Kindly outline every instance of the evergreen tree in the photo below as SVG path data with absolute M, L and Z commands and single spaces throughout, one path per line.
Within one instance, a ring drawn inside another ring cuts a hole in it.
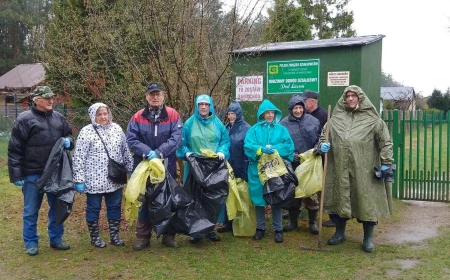
M 275 0 L 273 8 L 268 10 L 269 17 L 264 34 L 264 40 L 267 42 L 279 42 L 292 41 L 311 40 L 311 35 L 310 26 L 309 21 L 305 18 L 302 7 L 295 7 L 293 3 L 289 0 Z
M 323 39 L 343 37 L 351 37 L 356 35 L 356 31 L 351 26 L 354 20 L 352 11 L 347 11 L 346 8 L 349 0 L 298 0 L 299 5 L 303 8 L 304 13 L 310 24 L 313 30 L 313 37 L 319 39 Z

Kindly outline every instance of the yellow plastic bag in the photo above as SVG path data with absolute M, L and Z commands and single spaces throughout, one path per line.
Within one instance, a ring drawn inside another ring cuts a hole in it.
M 301 164 L 296 168 L 295 173 L 298 179 L 299 183 L 295 190 L 295 198 L 310 197 L 317 192 L 321 191 L 322 187 L 323 172 L 322 161 L 321 156 L 313 155 L 313 149 L 311 149 L 299 155 L 301 162 Z
M 262 185 L 264 185 L 269 179 L 279 177 L 289 172 L 288 171 L 282 159 L 276 150 L 273 154 L 263 154 L 260 159 L 258 163 L 258 174 Z
M 149 161 L 145 160 L 141 161 L 134 171 L 131 177 L 128 182 L 127 187 L 125 191 L 125 218 L 131 226 L 137 218 L 139 209 L 142 203 L 140 200 L 145 195 L 147 179 L 149 176 L 151 184 L 157 184 L 162 182 L 165 178 L 165 168 L 162 160 L 158 159 L 153 159 Z
M 256 218 L 255 207 L 251 201 L 247 182 L 237 177 L 236 182 L 236 186 L 239 193 L 242 209 L 242 211 L 237 211 L 236 217 L 233 221 L 233 232 L 234 236 L 253 236 L 256 231 Z
M 237 188 L 236 181 L 240 179 L 235 178 L 233 169 L 227 160 L 227 166 L 229 173 L 228 183 L 229 187 L 229 193 L 226 200 L 226 204 L 228 219 L 231 220 L 235 219 L 238 211 L 242 211 L 242 204 L 239 192 Z

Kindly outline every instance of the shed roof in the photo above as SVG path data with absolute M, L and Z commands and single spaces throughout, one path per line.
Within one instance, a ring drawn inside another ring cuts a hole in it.
M 45 71 L 44 66 L 40 63 L 33 64 L 21 64 L 17 66 L 2 76 L 0 78 L 0 89 L 7 88 L 30 88 L 35 86 L 42 82 L 45 78 Z
M 257 46 L 239 49 L 232 51 L 233 54 L 262 52 L 279 51 L 295 50 L 304 49 L 327 48 L 334 47 L 343 47 L 363 45 L 367 45 L 382 39 L 385 35 L 367 35 L 369 36 L 364 36 L 345 38 L 323 39 L 317 40 L 299 41 L 283 42 L 273 43 L 269 43 Z
M 385 100 L 399 100 L 414 99 L 415 95 L 415 92 L 413 87 L 381 87 L 381 98 Z

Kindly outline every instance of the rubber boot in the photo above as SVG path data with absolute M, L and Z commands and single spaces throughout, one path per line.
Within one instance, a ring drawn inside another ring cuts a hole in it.
M 327 244 L 330 245 L 336 245 L 341 244 L 346 240 L 345 231 L 347 220 L 345 219 L 339 219 L 336 223 L 336 230 L 334 235 L 328 240 Z
M 308 210 L 309 220 L 309 229 L 310 233 L 315 235 L 319 234 L 319 230 L 317 222 L 317 217 L 318 211 L 316 210 Z
M 125 245 L 124 241 L 120 239 L 119 235 L 120 225 L 120 220 L 108 220 L 109 225 L 110 237 L 110 244 L 116 246 L 123 246 Z
M 99 233 L 98 219 L 97 221 L 89 222 L 87 220 L 88 229 L 90 234 L 91 244 L 95 246 L 95 247 L 102 248 L 106 247 L 106 244 L 102 239 Z
M 300 214 L 300 210 L 298 209 L 290 209 L 289 212 L 289 224 L 284 227 L 283 226 L 283 231 L 288 232 L 293 230 L 297 228 L 298 226 L 298 218 Z
M 362 250 L 365 252 L 373 252 L 375 248 L 373 236 L 373 232 L 375 224 L 371 223 L 363 222 L 364 237 L 362 245 Z

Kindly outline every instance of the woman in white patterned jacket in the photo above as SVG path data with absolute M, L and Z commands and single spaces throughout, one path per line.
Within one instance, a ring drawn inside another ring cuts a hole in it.
M 131 154 L 127 145 L 125 135 L 121 127 L 117 124 L 112 122 L 112 116 L 109 108 L 104 103 L 94 103 L 88 110 L 91 121 L 91 124 L 83 127 L 78 136 L 76 143 L 73 159 L 73 164 L 75 188 L 77 192 L 81 193 L 85 192 L 87 196 L 86 204 L 86 220 L 90 234 L 91 242 L 95 247 L 102 248 L 107 246 L 100 236 L 98 222 L 102 199 L 104 196 L 106 206 L 110 235 L 110 244 L 117 246 L 123 246 L 124 242 L 119 238 L 119 229 L 121 217 L 121 212 L 122 190 L 124 185 L 115 183 L 108 179 L 108 163 L 109 159 L 105 148 L 108 149 L 109 156 L 117 162 L 125 165 L 130 175 L 133 166 Z

